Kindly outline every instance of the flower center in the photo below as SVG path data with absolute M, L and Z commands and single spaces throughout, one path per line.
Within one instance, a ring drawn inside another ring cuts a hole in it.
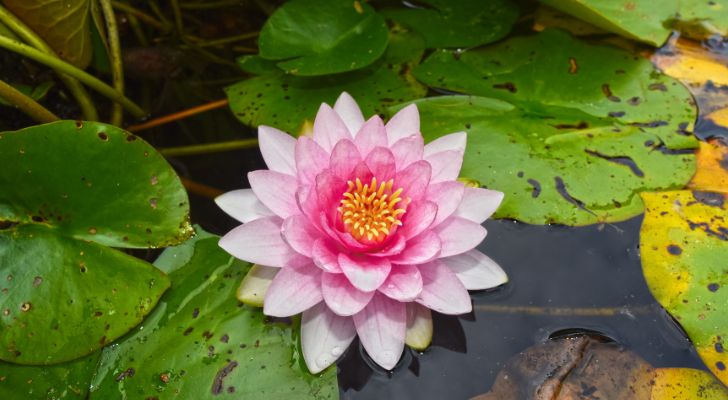
M 405 213 L 405 209 L 398 204 L 403 200 L 401 196 L 402 188 L 392 191 L 393 185 L 393 180 L 379 183 L 376 178 L 372 178 L 371 182 L 364 185 L 358 177 L 354 182 L 348 180 L 348 190 L 344 194 L 338 209 L 346 229 L 355 239 L 380 242 L 388 236 L 393 225 L 401 225 L 400 216 Z

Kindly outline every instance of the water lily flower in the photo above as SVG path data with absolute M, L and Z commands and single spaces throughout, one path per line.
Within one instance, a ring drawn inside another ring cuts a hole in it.
M 475 248 L 487 235 L 481 224 L 497 209 L 504 195 L 498 191 L 468 187 L 457 180 L 466 144 L 465 132 L 446 135 L 425 145 L 420 130 L 419 112 L 414 104 L 401 109 L 386 125 L 378 115 L 365 120 L 353 97 L 344 92 L 332 107 L 322 104 L 315 118 L 312 136 L 295 137 L 265 125 L 259 128 L 260 149 L 268 169 L 248 173 L 251 189 L 234 190 L 215 199 L 220 207 L 243 224 L 222 237 L 218 245 L 237 258 L 256 264 L 242 283 L 238 298 L 262 305 L 266 316 L 286 317 L 302 313 L 301 338 L 303 355 L 310 372 L 317 373 L 334 363 L 357 335 L 370 357 L 383 368 L 392 370 L 401 356 L 405 343 L 419 349 L 429 345 L 432 334 L 431 310 L 446 314 L 465 314 L 473 309 L 468 290 L 488 289 L 506 282 L 505 272 L 492 260 Z

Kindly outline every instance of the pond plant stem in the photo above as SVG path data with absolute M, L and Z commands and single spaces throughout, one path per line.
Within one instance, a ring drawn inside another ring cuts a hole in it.
M 166 148 L 157 149 L 164 156 L 170 157 L 175 156 L 182 156 L 206 154 L 229 151 L 243 149 L 256 148 L 258 145 L 258 139 L 244 139 L 242 140 L 238 140 L 195 145 Z
M 155 28 L 161 31 L 167 31 L 170 27 L 167 25 L 146 13 L 121 1 L 111 1 L 112 7 L 118 10 L 134 16 L 139 20 L 154 28 Z
M 224 193 L 222 190 L 188 179 L 182 177 L 181 179 L 182 183 L 189 193 L 196 194 L 208 198 L 213 199 L 219 196 Z
M 120 41 L 115 15 L 110 0 L 100 0 L 101 9 L 106 23 L 107 33 L 110 51 L 109 55 L 111 67 L 113 86 L 119 93 L 124 94 L 124 80 Z M 110 121 L 113 125 L 121 126 L 123 121 L 123 109 L 121 104 L 117 101 L 112 106 Z
M 44 53 L 57 58 L 57 55 L 53 49 L 31 29 L 21 21 L 17 17 L 4 7 L 0 5 L 0 21 L 10 29 L 29 45 Z M 59 79 L 62 81 L 76 101 L 85 120 L 95 121 L 99 120 L 97 111 L 88 93 L 78 80 L 64 73 L 58 72 Z
M 58 58 L 40 51 L 32 47 L 6 37 L 0 36 L 0 47 L 12 51 L 36 61 L 53 69 L 71 76 L 77 79 L 110 99 L 118 102 L 136 118 L 142 118 L 147 114 L 140 107 L 110 86 L 97 78 L 78 68 Z
M 59 120 L 60 118 L 28 96 L 24 94 L 0 79 L 0 96 L 5 100 L 36 121 L 40 123 L 47 123 Z
M 654 312 L 654 306 L 649 305 L 639 306 L 609 307 L 580 308 L 560 307 L 513 306 L 480 304 L 473 307 L 476 312 L 537 315 L 552 316 L 606 317 L 610 317 L 620 315 L 625 315 L 646 314 Z
M 169 123 L 187 118 L 191 116 L 215 109 L 227 106 L 229 101 L 226 99 L 222 99 L 171 114 L 153 119 L 140 124 L 130 126 L 125 130 L 134 133 L 149 129 Z

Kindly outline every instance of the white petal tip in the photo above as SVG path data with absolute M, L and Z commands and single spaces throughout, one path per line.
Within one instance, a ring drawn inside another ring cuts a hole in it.
M 422 351 L 429 347 L 432 341 L 433 329 L 432 319 L 430 310 L 417 304 L 408 305 L 407 312 L 407 330 L 406 332 L 405 343 L 411 348 L 418 351 Z
M 278 272 L 278 268 L 263 266 L 254 264 L 242 281 L 237 291 L 236 296 L 239 301 L 247 305 L 258 307 L 263 307 L 265 295 L 273 279 Z

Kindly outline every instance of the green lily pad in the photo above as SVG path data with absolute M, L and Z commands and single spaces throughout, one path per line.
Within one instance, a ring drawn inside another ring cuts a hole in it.
M 194 232 L 189 222 L 189 206 L 186 192 L 175 172 L 155 149 L 136 136 L 110 125 L 91 122 L 60 121 L 12 132 L 0 132 L 0 153 L 3 159 L 3 166 L 0 170 L 0 186 L 14 189 L 0 191 L 0 220 L 14 223 L 44 225 L 60 235 L 96 242 L 108 246 L 134 248 L 161 247 L 182 242 Z
M 724 384 L 728 384 L 728 354 L 724 349 L 728 335 L 728 322 L 725 311 L 728 307 L 728 269 L 726 265 L 728 258 L 728 193 L 693 191 L 674 191 L 641 194 L 646 206 L 645 216 L 640 233 L 640 251 L 644 275 L 650 290 L 660 304 L 670 312 L 685 330 L 706 365 Z
M 95 371 L 101 352 L 96 352 L 86 357 L 66 363 L 44 366 L 29 366 L 0 362 L 0 397 L 9 400 L 54 399 L 86 399 L 89 389 L 89 383 Z
M 673 28 L 690 33 L 695 30 L 702 30 L 706 34 L 717 34 L 724 35 L 728 33 L 728 7 L 717 1 L 693 0 L 634 0 L 626 2 L 610 0 L 541 0 L 546 4 L 597 26 L 605 30 L 659 47 L 666 41 Z
M 92 47 L 90 31 L 91 9 L 91 0 L 4 0 L 3 4 L 38 34 L 55 50 L 59 57 L 80 68 L 84 68 L 89 65 L 92 55 Z
M 322 102 L 332 104 L 343 91 L 349 92 L 357 101 L 365 116 L 384 112 L 388 106 L 425 96 L 426 88 L 418 83 L 399 66 L 379 64 L 345 74 L 321 77 L 298 77 L 281 73 L 263 75 L 244 80 L 226 88 L 226 92 L 232 112 L 243 123 L 250 126 L 269 125 L 293 133 L 297 132 L 302 123 L 307 119 L 312 121 Z
M 387 9 L 383 11 L 384 15 L 422 35 L 425 39 L 428 48 L 446 48 L 473 47 L 494 42 L 504 37 L 509 33 L 519 14 L 518 9 L 514 2 L 507 0 L 461 0 L 457 1 L 439 0 L 421 0 L 416 8 L 407 8 Z
M 90 353 L 116 339 L 136 326 L 154 306 L 161 295 L 170 285 L 165 274 L 143 261 L 113 249 L 91 242 L 82 241 L 56 234 L 51 228 L 28 224 L 0 231 L 0 328 L 3 333 L 0 337 L 0 359 L 25 364 L 47 364 L 71 360 Z
M 235 296 L 237 286 L 251 265 L 235 259 L 218 247 L 218 237 L 193 238 L 176 249 L 166 250 L 175 254 L 160 257 L 157 267 L 171 272 L 172 287 L 140 328 L 116 344 L 105 349 L 97 374 L 92 383 L 91 399 L 134 398 L 173 398 L 181 394 L 190 399 L 211 399 L 219 397 L 281 399 L 332 399 L 338 397 L 338 391 L 335 368 L 330 368 L 318 376 L 309 375 L 297 350 L 297 335 L 291 327 L 283 323 L 267 321 L 260 309 L 239 304 Z
M 476 180 L 483 186 L 505 192 L 505 198 L 495 216 L 503 218 L 512 218 L 535 224 L 559 223 L 569 225 L 581 225 L 625 220 L 641 213 L 642 205 L 637 194 L 641 191 L 681 186 L 691 178 L 695 168 L 695 158 L 691 150 L 672 150 L 663 146 L 659 135 L 651 130 L 619 123 L 609 118 L 596 118 L 577 109 L 556 106 L 529 104 L 517 105 L 490 98 L 465 96 L 441 96 L 416 101 L 421 115 L 421 129 L 427 142 L 456 131 L 467 131 L 469 135 L 461 175 Z
M 369 66 L 382 55 L 387 47 L 388 33 L 384 19 L 363 1 L 315 0 L 293 0 L 285 3 L 273 13 L 262 28 L 259 39 L 260 57 L 271 60 L 282 60 L 277 65 L 289 74 L 307 76 L 323 75 L 350 71 Z

